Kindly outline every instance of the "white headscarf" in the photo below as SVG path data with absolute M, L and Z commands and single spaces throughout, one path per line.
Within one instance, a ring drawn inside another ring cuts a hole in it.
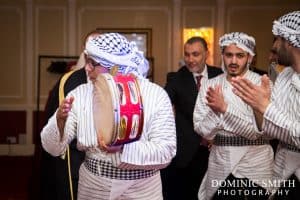
M 234 44 L 240 48 L 247 52 L 252 56 L 256 55 L 255 54 L 254 50 L 255 48 L 255 40 L 253 37 L 246 34 L 242 32 L 231 32 L 233 33 L 226 34 L 222 36 L 219 40 L 219 44 L 222 51 L 227 46 Z
M 118 66 L 119 72 L 123 74 L 127 74 L 131 73 L 139 77 L 146 77 L 149 69 L 149 64 L 147 60 L 143 55 L 143 52 L 138 50 L 137 45 L 133 42 L 129 42 L 125 37 L 120 34 L 116 33 L 104 33 L 88 41 L 84 50 L 85 54 L 92 58 L 96 62 L 109 69 L 114 66 Z
M 225 47 L 231 45 L 231 44 L 235 44 L 236 46 L 249 53 L 252 57 L 248 62 L 247 67 L 249 67 L 251 63 L 253 56 L 255 56 L 255 44 L 256 46 L 255 40 L 253 37 L 246 34 L 242 32 L 233 32 L 224 35 L 219 39 L 219 43 L 221 50 L 222 51 L 223 51 Z M 224 59 L 222 59 L 222 67 L 221 65 L 222 70 L 226 73 L 226 70 L 224 64 Z
M 294 46 L 294 47 L 299 48 L 300 48 L 300 11 L 293 11 L 295 12 L 291 12 L 281 17 L 273 22 L 273 26 L 272 31 L 275 36 L 279 36 L 282 37 Z

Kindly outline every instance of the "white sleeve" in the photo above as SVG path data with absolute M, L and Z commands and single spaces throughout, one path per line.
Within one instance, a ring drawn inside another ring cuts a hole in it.
M 209 140 L 211 140 L 215 137 L 216 133 L 220 128 L 219 125 L 220 127 L 221 118 L 211 110 L 209 106 L 206 105 L 206 92 L 208 87 L 209 81 L 210 80 L 203 82 L 201 88 L 198 94 L 195 106 L 193 116 L 194 130 L 200 135 Z
M 41 135 L 41 140 L 43 148 L 49 153 L 54 156 L 59 156 L 65 153 L 68 144 L 75 138 L 76 128 L 75 124 L 76 120 L 76 116 L 74 112 L 74 105 L 73 105 L 71 110 L 66 121 L 63 137 L 61 139 L 57 123 L 56 117 L 57 113 L 57 110 L 52 116 L 42 130 Z
M 265 130 L 266 134 L 273 138 L 275 138 L 288 144 L 291 144 L 299 148 L 300 148 L 300 123 L 299 121 L 290 119 L 289 114 L 282 112 L 280 109 L 276 108 L 275 104 L 274 103 L 270 103 L 265 112 L 264 115 L 263 130 Z
M 62 140 L 61 140 L 59 131 L 57 126 L 56 113 L 55 111 L 55 114 L 51 117 L 46 125 L 42 130 L 41 135 L 41 140 L 43 148 L 49 153 L 53 156 L 58 156 L 62 155 L 65 151 L 67 144 Z
M 141 139 L 138 141 L 124 145 L 123 151 L 121 155 L 121 162 L 119 166 L 120 168 L 135 169 L 144 169 L 148 170 L 153 169 L 160 169 L 165 167 L 169 164 L 176 153 L 176 132 L 174 116 L 171 103 L 169 98 L 166 92 L 161 88 L 157 89 L 149 86 L 145 100 L 144 112 L 147 113 L 145 117 L 143 133 Z

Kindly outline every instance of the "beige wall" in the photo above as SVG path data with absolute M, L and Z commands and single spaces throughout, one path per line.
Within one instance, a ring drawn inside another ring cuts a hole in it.
M 162 86 L 165 84 L 166 72 L 178 70 L 178 63 L 182 56 L 182 28 L 189 27 L 211 26 L 215 28 L 215 50 L 214 55 L 215 65 L 220 65 L 220 59 L 217 41 L 222 34 L 233 31 L 241 31 L 251 34 L 256 38 L 258 58 L 257 67 L 267 71 L 267 62 L 268 51 L 271 46 L 272 40 L 271 26 L 274 19 L 286 12 L 300 9 L 300 0 L 246 0 L 242 1 L 238 0 L 138 0 L 124 1 L 120 0 L 0 0 L 0 25 L 2 29 L 0 33 L 0 57 L 1 61 L 0 86 L 0 110 L 26 110 L 27 114 L 26 129 L 27 146 L 20 150 L 20 146 L 15 146 L 16 151 L 22 151 L 30 154 L 32 150 L 33 112 L 36 108 L 36 94 L 38 59 L 38 55 L 57 55 L 70 56 L 79 55 L 83 38 L 86 33 L 95 28 L 152 28 L 152 56 L 154 60 L 154 81 Z M 41 108 L 43 108 L 49 91 L 57 77 L 46 73 L 42 73 L 41 82 Z M 9 147 L 0 144 L 0 154 Z

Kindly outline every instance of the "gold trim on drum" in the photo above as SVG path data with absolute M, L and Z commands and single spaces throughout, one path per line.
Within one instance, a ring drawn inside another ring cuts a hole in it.
M 120 67 L 116 66 L 113 66 L 110 70 L 109 74 L 110 73 L 113 77 L 114 76 L 118 73 L 118 68 Z
M 125 105 L 126 103 L 126 96 L 124 94 L 124 85 L 121 83 L 116 83 L 116 84 L 118 88 L 119 97 L 119 101 L 121 105 Z
M 126 116 L 122 116 L 121 118 L 119 130 L 119 139 L 123 140 L 126 136 L 127 126 L 128 120 Z
M 137 96 L 139 104 L 140 102 L 140 107 L 141 115 L 142 116 L 140 116 L 142 120 L 144 116 L 144 115 L 143 111 L 144 112 L 143 102 L 141 96 L 140 87 L 138 83 L 138 81 L 134 82 L 134 83 L 136 87 L 137 92 L 138 90 L 138 96 Z M 142 121 L 142 125 L 143 127 L 143 123 Z
M 132 124 L 131 131 L 129 137 L 131 139 L 136 138 L 137 134 L 138 134 L 138 130 L 139 120 L 139 118 L 140 120 L 139 115 L 134 114 L 132 117 Z
M 128 82 L 128 86 L 130 94 L 130 99 L 132 104 L 137 104 L 139 99 L 138 98 L 137 94 L 138 95 L 139 94 L 137 90 L 136 84 L 134 82 L 130 81 Z

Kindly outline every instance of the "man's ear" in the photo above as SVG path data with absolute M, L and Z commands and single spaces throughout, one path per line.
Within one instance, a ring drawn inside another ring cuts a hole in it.
M 210 51 L 208 50 L 206 51 L 205 60 L 207 60 L 210 54 Z
M 249 56 L 247 62 L 249 64 L 251 64 L 253 60 L 253 56 L 249 54 Z

